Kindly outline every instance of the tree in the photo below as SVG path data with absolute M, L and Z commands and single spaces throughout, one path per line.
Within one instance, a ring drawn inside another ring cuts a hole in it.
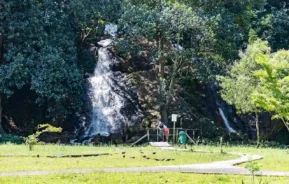
M 289 130 L 289 95 L 288 97 L 289 89 L 289 84 L 288 86 L 289 78 L 289 51 L 281 50 L 268 56 L 259 56 L 256 61 L 256 62 L 262 66 L 262 68 L 254 72 L 260 81 L 260 85 L 258 89 L 252 94 L 252 99 L 257 106 L 269 112 L 273 112 L 273 118 L 277 119 L 281 119 L 285 126 Z
M 288 8 L 282 7 L 279 10 L 275 7 L 269 6 L 265 6 L 268 8 L 266 8 L 262 11 L 258 12 L 257 16 L 256 17 L 255 23 L 252 25 L 262 39 L 266 40 L 270 43 L 269 44 L 273 51 L 276 51 L 280 49 L 288 49 L 289 47 L 289 40 L 287 39 L 289 27 Z M 284 6 L 286 5 L 285 3 Z
M 87 0 L 82 1 L 74 0 L 69 1 L 63 0 L 56 0 L 52 1 L 42 0 L 28 0 L 24 1 L 18 0 L 13 1 L 7 0 L 0 4 L 0 34 L 4 36 L 1 49 L 3 55 L 0 65 L 0 93 L 3 98 L 13 98 L 13 93 L 25 87 L 30 89 L 32 94 L 36 94 L 35 103 L 42 107 L 46 107 L 46 113 L 47 121 L 55 120 L 62 121 L 80 109 L 82 105 L 84 75 L 89 67 L 85 67 L 86 63 L 81 55 L 82 51 L 89 50 L 83 46 L 83 41 L 87 44 L 96 38 L 99 34 L 95 29 L 101 29 L 100 20 L 110 20 L 108 14 L 114 10 L 113 15 L 117 14 L 116 7 L 119 6 L 120 1 L 112 0 L 99 0 L 101 1 Z M 88 31 L 93 28 L 93 31 Z
M 171 100 L 176 77 L 181 67 L 186 63 L 191 62 L 191 60 L 195 50 L 205 36 L 206 32 L 200 17 L 193 13 L 192 9 L 184 5 L 176 3 L 171 4 L 164 1 L 159 2 L 155 0 L 155 4 L 149 3 L 149 5 L 143 4 L 134 5 L 134 2 L 127 2 L 124 8 L 124 12 L 120 20 L 121 26 L 123 30 L 122 37 L 119 43 L 129 50 L 131 53 L 136 54 L 141 51 L 145 51 L 150 61 L 155 63 L 159 66 L 160 100 L 162 118 L 164 122 L 167 122 L 167 114 L 168 106 Z M 171 74 L 168 78 L 170 82 L 166 82 L 164 66 L 171 60 L 173 63 Z
M 81 100 L 76 96 L 80 96 L 82 92 L 82 77 L 77 66 L 77 61 L 75 43 L 77 36 L 73 30 L 73 26 L 69 20 L 71 19 L 66 6 L 60 1 L 52 1 L 54 2 L 29 0 L 27 1 L 15 1 L 5 2 L 4 9 L 6 12 L 3 25 L 5 45 L 5 60 L 0 69 L 1 86 L 0 91 L 8 97 L 12 95 L 15 90 L 20 89 L 25 86 L 30 86 L 31 91 L 34 91 L 37 95 L 36 103 L 42 106 L 47 103 L 48 107 L 46 115 L 50 118 L 61 120 L 65 119 L 67 115 L 74 111 L 81 105 Z
M 270 49 L 266 43 L 257 38 L 257 37 L 253 30 L 251 30 L 250 35 L 249 44 L 245 52 L 240 53 L 240 60 L 232 66 L 228 76 L 224 77 L 219 77 L 220 84 L 222 88 L 221 93 L 222 98 L 230 104 L 235 106 L 239 113 L 248 113 L 253 112 L 255 115 L 256 124 L 257 140 L 257 147 L 259 146 L 261 141 L 259 124 L 258 117 L 259 112 L 260 114 L 260 109 L 252 98 L 252 96 L 259 87 L 260 83 L 259 79 L 254 74 L 254 72 L 262 67 L 255 61 L 260 57 L 266 57 L 266 55 L 270 54 Z
M 192 8 L 194 12 L 196 12 L 207 20 L 205 24 L 208 29 L 213 35 L 209 47 L 198 49 L 194 65 L 195 72 L 192 73 L 192 77 L 203 83 L 207 83 L 215 80 L 216 75 L 226 72 L 227 66 L 233 64 L 234 60 L 238 60 L 238 51 L 245 48 L 247 44 L 249 30 L 252 26 L 252 19 L 255 18 L 258 11 L 264 7 L 264 0 L 241 0 L 243 1 L 225 0 L 212 1 L 204 0 L 184 0 L 183 3 Z
M 220 77 L 221 85 L 223 87 L 222 96 L 228 103 L 233 104 L 242 112 L 252 112 L 256 113 L 261 109 L 273 113 L 272 119 L 281 119 L 285 126 L 289 130 L 289 96 L 288 98 L 289 88 L 288 84 L 289 80 L 289 51 L 281 50 L 275 53 L 271 53 L 271 49 L 268 45 L 268 43 L 259 39 L 254 40 L 255 36 L 250 40 L 250 43 L 245 53 L 240 56 L 241 58 L 240 63 L 234 65 L 231 70 L 229 77 Z M 256 120 L 256 128 L 258 126 Z
M 206 38 L 208 33 L 204 25 L 204 20 L 193 12 L 191 8 L 179 3 L 170 3 L 163 1 L 150 1 L 145 4 L 139 4 L 133 1 L 126 1 L 122 15 L 119 21 L 120 23 L 121 37 L 119 41 L 119 48 L 122 48 L 123 50 L 132 54 L 137 54 L 145 52 L 147 57 L 150 62 L 153 62 L 159 66 L 160 101 L 162 120 L 167 123 L 167 117 L 168 105 L 170 104 L 176 77 L 180 69 L 187 63 L 191 62 L 197 48 L 206 42 Z M 167 77 L 166 77 L 164 68 L 170 61 L 173 63 L 171 74 Z

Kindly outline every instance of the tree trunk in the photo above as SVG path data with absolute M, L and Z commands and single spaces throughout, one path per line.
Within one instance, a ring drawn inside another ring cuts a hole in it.
M 161 106 L 161 115 L 162 123 L 163 121 L 166 125 L 168 122 L 168 115 L 167 106 L 166 108 L 165 103 L 162 108 Z
M 164 62 L 160 62 L 159 69 L 159 73 L 160 89 L 159 93 L 160 91 L 160 110 L 161 118 L 162 122 L 166 123 L 164 124 L 168 123 L 168 118 L 166 117 L 168 117 L 166 101 L 165 92 L 164 75 Z
M 281 118 L 281 119 L 283 123 L 289 132 L 289 122 L 287 121 L 283 118 Z
M 177 64 L 175 64 L 173 70 L 172 76 L 171 78 L 169 87 L 167 96 L 166 101 L 166 105 L 168 108 L 168 104 L 169 105 L 172 98 L 174 86 L 175 85 L 175 81 L 177 70 Z
M 259 120 L 258 115 L 258 113 L 255 113 L 255 118 L 256 116 L 255 122 L 256 120 L 256 126 L 257 140 L 257 149 L 260 145 L 260 141 L 261 143 L 260 136 L 259 122 L 258 118 Z
M 164 69 L 165 65 L 164 67 L 164 62 L 161 61 L 159 65 L 159 68 L 160 80 L 163 80 L 164 78 Z
M 170 82 L 168 91 L 167 92 L 165 99 L 165 101 L 162 111 L 162 115 L 163 121 L 167 123 L 168 121 L 168 111 L 170 103 L 172 98 L 174 86 L 175 84 L 176 73 L 177 67 L 176 69 L 176 64 L 175 64 Z

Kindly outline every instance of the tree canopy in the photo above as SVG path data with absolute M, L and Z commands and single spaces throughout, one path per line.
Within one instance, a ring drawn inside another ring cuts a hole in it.
M 90 27 L 94 29 L 100 27 L 99 21 L 103 19 L 108 19 L 105 14 L 115 8 L 111 5 L 119 6 L 116 2 L 110 1 L 104 1 L 96 2 L 91 0 L 81 1 L 63 1 L 65 0 L 49 1 L 44 0 L 38 1 L 33 0 L 21 1 L 16 0 L 14 1 L 4 1 L 1 5 L 1 31 L 4 41 L 3 47 L 4 57 L 0 66 L 0 92 L 8 97 L 12 95 L 15 90 L 20 89 L 25 86 L 29 86 L 31 91 L 35 92 L 37 96 L 36 103 L 40 105 L 48 104 L 47 116 L 54 119 L 63 119 L 80 108 L 82 103 L 81 96 L 83 92 L 83 75 L 85 72 L 84 63 L 78 53 L 83 53 L 83 43 L 89 37 L 96 38 L 97 31 L 91 32 L 84 40 L 83 36 Z

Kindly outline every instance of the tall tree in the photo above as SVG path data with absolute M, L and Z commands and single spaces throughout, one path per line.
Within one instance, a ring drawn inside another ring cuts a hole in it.
M 206 82 L 210 82 L 215 80 L 215 76 L 225 72 L 227 68 L 227 66 L 233 64 L 234 60 L 239 59 L 238 55 L 238 51 L 245 48 L 247 44 L 249 30 L 252 26 L 252 19 L 256 17 L 257 12 L 262 9 L 265 3 L 264 0 L 244 0 L 240 1 L 230 0 L 220 0 L 216 1 L 202 0 L 188 0 L 186 1 L 180 1 L 188 6 L 192 7 L 193 11 L 206 18 L 206 26 L 214 36 L 210 44 L 210 46 L 205 49 L 199 49 L 193 66 L 197 69 L 192 75 L 192 77 L 203 83 Z
M 4 97 L 11 97 L 15 91 L 26 87 L 30 88 L 31 92 L 36 94 L 36 103 L 47 108 L 46 113 L 47 121 L 53 120 L 57 120 L 61 121 L 80 109 L 82 104 L 82 99 L 84 78 L 83 76 L 88 67 L 84 67 L 86 61 L 82 61 L 80 54 L 83 49 L 88 49 L 82 47 L 83 36 L 90 27 L 99 27 L 100 20 L 109 20 L 108 12 L 113 11 L 117 15 L 116 7 L 119 6 L 119 1 L 113 0 L 99 0 L 101 1 L 87 0 L 82 1 L 74 0 L 69 1 L 63 0 L 56 0 L 52 1 L 44 0 L 27 0 L 23 1 L 19 0 L 12 1 L 8 0 L 4 0 L 4 2 L 0 3 L 1 7 L 0 13 L 1 31 L 4 41 L 4 59 L 0 66 L 0 94 Z M 93 31 L 94 34 L 89 34 L 86 38 L 85 43 L 97 38 L 96 31 Z
M 141 51 L 146 53 L 150 62 L 153 62 L 159 66 L 160 102 L 160 109 L 163 121 L 167 123 L 168 111 L 168 107 L 170 103 L 175 83 L 176 76 L 185 63 L 191 62 L 193 56 L 198 48 L 203 44 L 205 44 L 208 32 L 205 28 L 203 20 L 192 11 L 192 9 L 182 4 L 176 3 L 170 3 L 163 1 L 153 1 L 146 4 L 137 4 L 133 1 L 127 1 L 124 7 L 124 12 L 119 20 L 122 33 L 119 43 L 121 46 L 120 48 L 125 49 L 133 54 L 137 54 Z M 172 70 L 169 76 L 165 76 L 165 67 L 169 62 L 170 60 L 173 64 Z
M 256 10 L 255 13 L 256 15 L 252 21 L 252 26 L 256 31 L 258 34 L 260 38 L 269 42 L 269 46 L 271 47 L 273 51 L 276 51 L 280 49 L 288 49 L 289 47 L 289 40 L 287 39 L 289 32 L 288 34 L 289 26 L 289 20 L 288 16 L 289 14 L 288 10 L 289 6 L 289 2 L 286 0 L 282 0 L 278 1 L 274 0 L 266 0 L 265 5 L 264 3 L 264 8 Z
M 281 50 L 268 56 L 261 56 L 257 58 L 256 62 L 262 66 L 262 68 L 258 70 L 253 73 L 260 79 L 260 85 L 258 89 L 254 93 L 252 96 L 252 99 L 257 106 L 269 112 L 273 112 L 273 118 L 277 119 L 281 119 L 283 123 L 289 132 L 289 89 L 289 51 Z

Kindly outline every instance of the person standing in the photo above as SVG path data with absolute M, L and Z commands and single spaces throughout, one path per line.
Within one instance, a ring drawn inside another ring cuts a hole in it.
M 183 148 L 183 145 L 185 149 L 186 147 L 186 143 L 187 139 L 186 141 L 186 135 L 184 131 L 180 131 L 179 134 L 178 142 L 182 145 Z
M 169 133 L 169 129 L 168 128 L 165 124 L 160 121 L 159 122 L 157 127 L 160 131 L 160 135 L 163 141 L 164 141 L 164 136 L 166 140 L 167 143 L 168 141 Z

